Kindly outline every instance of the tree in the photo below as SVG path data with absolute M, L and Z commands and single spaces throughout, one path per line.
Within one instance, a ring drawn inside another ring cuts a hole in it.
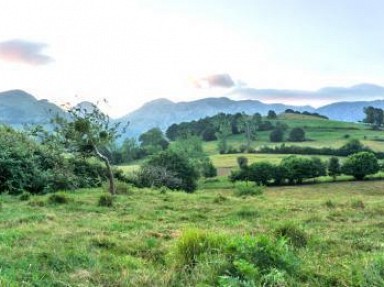
M 197 182 L 199 175 L 197 168 L 189 158 L 183 154 L 172 150 L 166 150 L 154 155 L 146 162 L 142 165 L 142 172 L 146 175 L 142 179 L 145 185 L 166 186 L 175 189 L 182 189 L 188 192 L 193 192 L 197 187 Z M 152 178 L 148 171 L 155 171 Z
M 270 133 L 269 137 L 271 142 L 282 142 L 284 137 L 284 130 L 281 128 L 276 128 Z
M 281 165 L 286 172 L 286 177 L 290 183 L 301 183 L 305 179 L 315 178 L 326 174 L 326 168 L 324 163 L 318 158 L 314 157 L 310 159 L 309 158 L 299 157 L 293 155 L 287 157 L 282 160 Z
M 343 164 L 341 169 L 344 174 L 348 175 L 352 175 L 355 179 L 359 180 L 363 180 L 367 175 L 374 174 L 378 172 L 380 167 L 379 166 L 378 161 L 376 157 L 373 153 L 367 152 L 360 152 L 355 154 L 350 155 Z
M 337 179 L 335 178 L 341 174 L 341 166 L 338 158 L 336 157 L 332 157 L 329 159 L 328 166 L 328 175 L 332 177 L 334 181 Z
M 54 117 L 52 121 L 54 125 L 54 134 L 59 142 L 63 144 L 67 152 L 87 157 L 90 156 L 95 156 L 105 163 L 107 169 L 109 184 L 109 192 L 113 195 L 115 192 L 114 178 L 110 162 L 107 156 L 101 152 L 103 151 L 120 136 L 120 123 L 111 123 L 109 117 L 103 113 L 94 105 L 90 112 L 86 109 L 74 108 L 69 111 L 70 117 L 66 118 L 59 116 Z M 126 129 L 123 126 L 123 131 Z
M 248 152 L 250 149 L 251 143 L 254 138 L 255 138 L 256 134 L 257 127 L 257 123 L 254 117 L 245 114 L 245 113 L 242 113 L 238 120 L 238 124 L 239 130 L 245 133 L 246 141 L 246 148 Z
M 370 124 L 374 127 L 379 127 L 382 125 L 383 125 L 384 118 L 384 114 L 383 110 L 379 108 L 375 108 L 371 106 L 369 106 L 364 108 L 364 112 L 366 115 L 365 120 L 364 118 L 363 122 Z
M 277 115 L 275 111 L 271 110 L 269 110 L 267 115 L 267 119 L 277 119 Z
M 302 128 L 296 127 L 291 130 L 289 134 L 289 140 L 295 142 L 300 142 L 305 141 L 305 132 Z
M 160 151 L 164 150 L 168 147 L 169 143 L 165 138 L 165 137 L 162 131 L 158 128 L 153 128 L 143 133 L 139 136 L 140 146 L 144 149 L 147 154 L 154 154 Z
M 216 118 L 214 123 L 218 131 L 216 134 L 215 134 L 218 140 L 218 146 L 219 152 L 220 154 L 224 154 L 228 152 L 229 148 L 227 140 L 228 140 L 228 136 L 231 135 L 231 124 L 230 122 L 224 113 L 219 113 Z

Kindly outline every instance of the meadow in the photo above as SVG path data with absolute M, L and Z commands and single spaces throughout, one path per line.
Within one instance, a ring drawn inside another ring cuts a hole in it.
M 329 176 L 308 180 L 301 185 L 263 187 L 261 195 L 247 196 L 237 194 L 238 186 L 230 182 L 226 176 L 200 180 L 198 190 L 191 194 L 164 189 L 136 188 L 119 182 L 119 194 L 114 196 L 112 205 L 100 204 L 100 198 L 107 194 L 106 188 L 81 189 L 42 195 L 0 195 L 0 286 L 223 286 L 384 286 L 384 234 L 384 181 L 382 172 L 361 181 L 352 181 L 352 177 L 342 176 L 334 183 Z M 308 141 L 289 145 L 340 147 L 353 137 L 376 151 L 384 151 L 380 138 L 382 132 L 372 130 L 364 125 L 293 116 L 286 120 L 290 127 L 305 127 Z M 267 161 L 278 164 L 287 155 L 273 154 L 217 154 L 217 142 L 207 142 L 202 146 L 216 167 L 229 171 L 237 166 L 236 158 L 240 155 L 247 156 L 249 163 Z M 273 145 L 268 139 L 269 132 L 259 132 L 252 146 Z M 141 161 L 121 168 L 127 174 L 139 169 Z M 242 135 L 230 137 L 230 143 L 236 147 L 244 142 Z M 324 162 L 328 156 L 319 156 Z
M 211 286 L 205 275 L 200 273 L 185 273 L 175 280 L 177 274 L 175 249 L 184 233 L 196 229 L 230 237 L 264 235 L 274 239 L 280 226 L 293 226 L 302 231 L 306 239 L 305 244 L 300 247 L 288 244 L 300 261 L 300 276 L 293 278 L 294 284 L 274 286 L 368 286 L 366 276 L 375 277 L 381 270 L 370 270 L 384 250 L 382 229 L 384 225 L 384 182 L 372 180 L 361 182 L 326 183 L 311 185 L 266 188 L 263 195 L 252 197 L 238 197 L 233 195 L 233 185 L 222 178 L 221 187 L 215 187 L 215 181 L 202 181 L 199 191 L 193 194 L 159 190 L 130 188 L 129 192 L 117 196 L 112 207 L 98 207 L 98 198 L 106 192 L 101 189 L 87 189 L 61 193 L 67 202 L 53 200 L 52 195 L 36 196 L 23 200 L 14 196 L 2 195 L 0 217 L 0 286 Z

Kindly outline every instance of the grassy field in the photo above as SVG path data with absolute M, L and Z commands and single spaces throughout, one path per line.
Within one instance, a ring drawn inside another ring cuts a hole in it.
M 384 143 L 377 140 L 384 139 L 383 131 L 372 130 L 368 125 L 357 123 L 350 123 L 327 120 L 306 116 L 292 114 L 294 115 L 283 115 L 281 119 L 272 121 L 271 122 L 275 123 L 279 121 L 288 125 L 290 129 L 296 127 L 300 127 L 305 130 L 308 141 L 296 143 L 286 141 L 284 145 L 310 146 L 319 148 L 326 147 L 339 148 L 351 139 L 358 139 L 365 145 L 371 148 L 375 151 L 384 151 Z M 257 149 L 263 146 L 272 146 L 281 145 L 281 143 L 271 143 L 269 139 L 270 131 L 259 131 L 256 135 L 256 140 L 252 143 L 252 147 Z M 235 148 L 238 148 L 246 142 L 243 134 L 229 137 L 228 144 Z M 211 155 L 217 154 L 217 142 L 213 141 L 204 144 L 204 151 Z M 289 130 L 285 133 L 287 138 Z
M 294 284 L 289 286 L 362 286 L 366 276 L 370 275 L 370 263 L 384 252 L 384 181 L 329 183 L 313 185 L 267 188 L 262 196 L 241 198 L 234 196 L 232 185 L 223 179 L 219 185 L 216 180 L 202 183 L 200 191 L 192 194 L 145 189 L 132 189 L 129 194 L 116 196 L 113 207 L 98 207 L 98 198 L 105 192 L 100 189 L 82 190 L 60 194 L 68 199 L 67 203 L 59 204 L 52 201 L 49 195 L 32 197 L 25 201 L 20 201 L 18 197 L 2 195 L 0 217 L 0 286 L 210 286 L 202 274 L 194 271 L 183 274 L 184 281 L 174 280 L 177 275 L 175 248 L 185 232 L 194 228 L 231 237 L 263 234 L 271 238 L 276 237 L 276 231 L 281 225 L 294 225 L 304 232 L 309 240 L 304 247 L 291 248 L 300 261 L 300 276 L 294 278 Z

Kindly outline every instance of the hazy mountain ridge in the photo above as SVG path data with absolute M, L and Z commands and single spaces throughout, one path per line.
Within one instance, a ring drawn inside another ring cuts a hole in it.
M 24 124 L 47 124 L 52 116 L 65 113 L 62 109 L 47 100 L 38 100 L 33 96 L 21 90 L 10 90 L 12 91 L 0 92 L 0 122 L 14 126 L 20 126 Z
M 321 93 L 325 95 L 336 93 L 341 97 L 352 94 L 361 101 L 339 101 L 316 109 L 310 106 L 297 106 L 281 104 L 267 104 L 257 99 L 233 100 L 225 97 L 217 98 L 208 98 L 187 102 L 175 102 L 162 98 L 148 102 L 138 109 L 114 121 L 130 122 L 127 136 L 136 136 L 153 127 L 158 127 L 164 130 L 173 123 L 179 123 L 185 121 L 190 121 L 214 115 L 220 112 L 227 113 L 244 112 L 250 114 L 258 112 L 265 116 L 270 109 L 278 113 L 282 112 L 287 109 L 291 109 L 301 111 L 316 112 L 335 120 L 355 122 L 360 121 L 365 117 L 363 107 L 372 106 L 384 109 L 384 87 L 368 84 L 361 84 L 349 88 L 333 87 L 324 88 L 313 93 Z M 32 95 L 20 90 L 13 90 L 0 93 L 0 122 L 19 127 L 25 124 L 44 124 L 49 123 L 49 119 L 58 113 L 63 115 L 66 113 L 61 108 L 47 100 L 38 100 Z M 262 94 L 268 92 L 272 97 L 278 93 L 287 97 L 302 97 L 306 91 L 278 90 L 259 90 L 246 88 L 247 92 L 251 91 L 254 96 L 258 93 Z M 83 102 L 76 106 L 88 110 L 93 104 L 89 102 Z M 382 94 L 382 100 L 364 101 L 360 99 L 378 97 Z

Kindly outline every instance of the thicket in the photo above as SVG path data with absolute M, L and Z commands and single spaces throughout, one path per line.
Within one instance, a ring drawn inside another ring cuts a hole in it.
M 99 186 L 106 177 L 106 170 L 99 164 L 90 162 L 80 157 L 65 156 L 58 151 L 49 146 L 44 145 L 37 142 L 31 138 L 24 132 L 16 131 L 9 127 L 0 126 L 0 192 L 8 192 L 12 194 L 20 194 L 25 191 L 36 194 L 51 192 L 59 190 Z
M 208 141 L 217 140 L 224 121 L 229 128 L 228 130 L 230 134 L 235 135 L 244 133 L 249 139 L 255 131 L 265 131 L 274 129 L 275 127 L 271 122 L 262 120 L 262 116 L 258 113 L 252 115 L 248 115 L 243 113 L 230 114 L 220 113 L 217 115 L 189 122 L 184 122 L 177 124 L 172 124 L 166 131 L 166 135 L 168 139 L 172 140 L 189 135 L 193 135 L 201 137 L 203 141 Z
M 239 169 L 231 172 L 229 178 L 232 182 L 239 181 L 252 181 L 259 185 L 266 185 L 301 184 L 304 180 L 329 175 L 335 179 L 337 175 L 343 174 L 347 175 L 351 175 L 358 180 L 362 180 L 368 175 L 374 174 L 378 172 L 380 168 L 377 158 L 373 153 L 365 152 L 360 152 L 349 156 L 341 166 L 336 158 L 331 158 L 328 163 L 325 162 L 316 157 L 308 158 L 292 155 L 283 159 L 280 164 L 272 164 L 268 162 L 258 162 L 250 165 L 244 164 L 243 157 L 239 161 Z

